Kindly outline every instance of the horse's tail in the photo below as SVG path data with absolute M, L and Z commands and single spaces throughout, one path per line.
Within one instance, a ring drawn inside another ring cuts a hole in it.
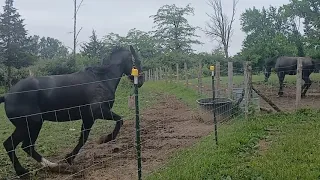
M 5 98 L 6 97 L 2 96 L 0 98 L 0 104 L 4 102 L 5 102 Z

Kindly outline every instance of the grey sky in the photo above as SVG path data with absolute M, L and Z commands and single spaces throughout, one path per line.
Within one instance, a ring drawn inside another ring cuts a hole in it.
M 100 38 L 110 32 L 118 33 L 125 36 L 129 29 L 136 28 L 145 31 L 151 30 L 154 24 L 152 20 L 149 16 L 155 14 L 160 7 L 165 4 L 175 4 L 179 6 L 184 6 L 190 3 L 195 9 L 195 16 L 188 17 L 190 24 L 204 28 L 205 23 L 208 19 L 206 12 L 210 13 L 211 9 L 207 4 L 205 0 L 111 0 L 85 0 L 78 14 L 78 28 L 83 27 L 79 37 L 80 42 L 86 41 L 91 34 L 93 28 L 96 30 Z M 73 0 L 15 0 L 15 7 L 18 8 L 19 12 L 25 20 L 26 27 L 30 34 L 36 34 L 42 36 L 50 36 L 58 39 L 68 46 L 72 47 L 73 40 L 73 35 L 67 32 L 73 31 Z M 239 18 L 241 13 L 246 9 L 254 6 L 258 8 L 264 6 L 268 7 L 270 5 L 277 6 L 288 3 L 290 0 L 240 0 L 238 5 L 234 27 L 234 33 L 230 47 L 231 56 L 239 51 L 245 35 L 241 30 Z M 206 44 L 194 46 L 197 51 L 210 51 L 218 45 L 212 41 L 200 31 L 196 33 L 202 37 L 198 39 Z M 225 11 L 230 15 L 232 6 L 232 0 L 223 0 Z M 0 4 L 3 5 L 4 1 Z

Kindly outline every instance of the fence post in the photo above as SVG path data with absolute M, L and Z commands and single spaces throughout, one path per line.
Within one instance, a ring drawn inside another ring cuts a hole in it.
M 227 97 L 231 99 L 232 98 L 234 97 L 232 97 L 233 91 L 233 62 L 228 62 L 228 92 Z
M 144 73 L 145 82 L 149 81 L 148 80 L 147 71 L 142 72 Z
M 155 70 L 156 77 L 156 81 L 160 80 L 159 79 L 159 69 L 157 67 Z
M 249 110 L 250 101 L 251 95 L 252 90 L 251 92 L 252 87 L 251 89 L 252 77 L 251 66 L 249 61 L 246 61 L 244 67 L 244 74 L 245 72 L 244 76 L 245 80 L 244 78 L 245 90 L 245 116 L 246 120 L 248 118 Z
M 163 76 L 163 74 L 161 66 L 159 69 L 159 79 L 162 80 L 163 78 L 162 74 Z
M 185 75 L 186 86 L 188 87 L 188 73 L 187 64 L 185 61 L 184 65 Z
M 198 80 L 198 88 L 199 96 L 203 95 L 202 94 L 202 63 L 200 59 L 199 63 L 199 67 Z
M 220 97 L 220 62 L 216 62 L 215 73 L 216 78 L 215 83 L 215 87 L 216 91 L 215 95 L 217 95 L 214 97 Z
M 212 80 L 212 94 L 213 92 L 212 96 L 213 110 L 213 114 L 214 128 L 215 140 L 217 146 L 218 144 L 218 140 L 217 125 L 216 111 L 215 102 L 215 96 L 216 98 L 215 91 L 216 93 L 215 88 L 215 66 L 211 65 L 210 68 Z
M 179 80 L 179 65 L 180 64 L 176 63 L 176 77 L 177 83 Z
M 298 58 L 297 63 L 297 71 L 296 78 L 297 76 L 296 83 L 296 109 L 297 111 L 300 107 L 301 97 L 302 85 L 301 87 L 302 81 L 302 62 L 301 58 Z
M 135 120 L 136 136 L 136 145 L 137 157 L 138 175 L 138 179 L 141 180 L 142 172 L 141 150 L 140 127 L 140 120 L 139 109 L 138 92 L 138 79 L 139 73 L 137 69 L 133 68 L 131 74 L 133 77 L 134 75 L 134 85 L 135 103 L 135 114 L 136 122 Z

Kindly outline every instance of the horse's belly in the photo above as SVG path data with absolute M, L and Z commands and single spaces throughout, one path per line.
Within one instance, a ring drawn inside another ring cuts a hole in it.
M 76 107 L 58 110 L 47 112 L 42 113 L 42 116 L 43 120 L 58 122 L 64 122 L 78 120 L 85 118 L 87 119 L 89 118 L 93 118 L 92 110 L 91 110 L 90 106 L 79 106 L 81 107 Z
M 81 119 L 81 110 L 77 108 L 71 108 L 73 109 L 69 109 L 57 110 L 48 112 L 44 112 L 42 115 L 43 120 L 51 121 L 62 122 L 77 120 Z

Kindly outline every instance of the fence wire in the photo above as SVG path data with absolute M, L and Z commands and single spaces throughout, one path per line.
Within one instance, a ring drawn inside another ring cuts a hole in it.
M 190 148 L 197 142 L 206 137 L 211 137 L 214 144 L 213 112 L 214 108 L 218 122 L 218 138 L 220 128 L 233 120 L 242 119 L 246 116 L 245 108 L 247 99 L 244 98 L 245 80 L 244 74 L 238 73 L 232 73 L 232 79 L 224 74 L 231 74 L 227 67 L 220 67 L 218 73 L 222 74 L 215 77 L 215 97 L 222 100 L 220 106 L 215 108 L 205 101 L 201 107 L 196 101 L 194 106 L 189 106 L 170 95 L 160 95 L 153 92 L 149 94 L 139 93 L 140 105 L 145 104 L 151 97 L 155 104 L 149 105 L 140 111 L 141 123 L 140 131 L 141 135 L 142 159 L 142 172 L 144 178 L 156 170 L 164 168 L 173 155 L 178 158 L 177 149 Z M 68 179 L 77 178 L 88 179 L 92 177 L 104 179 L 137 179 L 137 164 L 135 135 L 136 131 L 133 119 L 135 114 L 131 112 L 129 117 L 120 114 L 125 121 L 117 137 L 110 142 L 101 144 L 96 143 L 98 137 L 113 129 L 111 122 L 116 125 L 116 120 L 111 121 L 97 120 L 94 127 L 90 128 L 91 132 L 88 140 L 76 156 L 75 163 L 71 166 L 64 164 L 50 170 L 38 164 L 31 158 L 26 159 L 22 158 L 21 149 L 26 151 L 33 147 L 55 164 L 65 162 L 64 156 L 71 151 L 78 142 L 80 134 L 75 127 L 82 125 L 74 121 L 70 124 L 57 123 L 43 128 L 46 137 L 41 137 L 41 133 L 35 146 L 17 147 L 21 150 L 17 155 L 22 164 L 28 163 L 27 167 L 36 177 L 48 179 Z M 165 67 L 145 72 L 147 83 L 154 81 L 161 81 L 165 84 L 179 84 L 198 92 L 198 98 L 204 100 L 212 97 L 211 80 L 206 66 L 201 67 L 193 67 L 189 71 L 187 67 L 172 69 Z M 264 82 L 264 71 L 259 74 L 253 74 L 250 84 L 256 88 L 283 111 L 296 110 L 293 104 L 296 100 L 296 76 L 286 76 L 284 92 L 284 97 L 276 97 L 279 89 L 279 81 L 275 73 L 271 74 L 269 82 Z M 320 73 L 312 73 L 311 78 L 313 82 L 307 93 L 307 97 L 301 100 L 302 107 L 319 107 L 316 103 L 320 96 Z M 257 115 L 263 111 L 270 113 L 273 109 L 256 92 L 251 91 L 250 98 L 249 116 Z M 5 163 L 0 166 L 0 174 L 8 179 L 13 179 L 17 178 L 7 155 L 3 150 L 0 156 Z M 55 114 L 63 110 L 68 111 L 78 107 L 81 114 L 81 107 L 92 106 L 110 101 L 127 102 L 130 95 L 111 100 L 62 109 L 49 111 Z M 42 115 L 49 112 L 32 114 L 16 117 L 25 119 L 37 115 Z M 10 129 L 3 129 L 2 136 L 10 136 Z M 245 68 L 237 69 L 233 67 L 233 72 L 243 72 Z M 41 140 L 51 141 L 47 146 Z M 27 138 L 32 141 L 30 130 Z M 32 91 L 16 92 L 19 93 L 27 93 Z M 239 99 L 239 105 L 234 105 Z M 28 130 L 35 128 L 27 126 Z M 51 130 L 55 134 L 50 134 Z M 49 89 L 40 89 L 44 91 Z

